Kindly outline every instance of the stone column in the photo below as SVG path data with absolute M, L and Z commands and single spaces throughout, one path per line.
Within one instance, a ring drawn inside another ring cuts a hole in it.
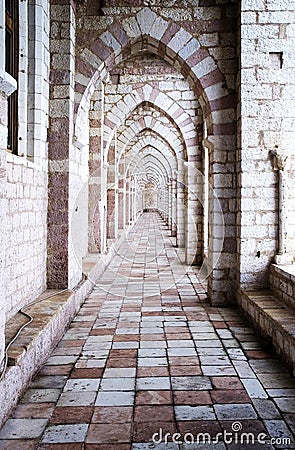
M 172 182 L 170 178 L 168 185 L 168 227 L 171 232 L 172 229 Z
M 174 179 L 172 179 L 172 217 L 171 232 L 171 236 L 176 237 L 177 233 L 177 187 L 176 180 Z
M 184 172 L 184 167 L 181 167 L 178 172 L 177 179 L 177 246 L 181 248 L 185 248 L 185 195 Z
M 275 165 L 274 169 L 278 171 L 278 252 L 275 258 L 275 263 L 281 265 L 287 264 L 291 264 L 292 259 L 290 254 L 288 251 L 288 231 L 287 227 L 288 221 L 288 208 L 287 204 L 288 192 L 288 173 L 286 169 L 288 158 L 289 157 L 277 151 L 273 152 Z
M 186 228 L 186 264 L 191 264 L 195 263 L 197 251 L 198 236 L 197 223 L 197 211 L 198 207 L 197 190 L 197 175 L 195 165 L 194 163 L 188 163 L 187 168 L 188 172 L 187 179 L 188 191 L 187 208 L 186 215 L 187 213 Z
M 0 69 L 0 217 L 1 229 L 0 252 L 0 314 L 0 374 L 1 372 L 4 355 L 5 347 L 5 332 L 6 294 L 5 296 L 6 288 L 6 280 L 5 261 L 6 239 L 7 202 L 6 195 L 6 190 L 7 186 L 6 179 L 7 132 L 7 98 L 16 90 L 16 81 L 8 74 Z
M 74 73 L 75 45 L 74 41 L 75 31 L 75 4 L 70 0 L 61 4 L 59 0 L 51 0 L 50 9 L 51 26 L 50 47 L 51 58 L 50 69 L 50 112 L 48 142 L 49 171 L 48 180 L 48 230 L 47 243 L 48 247 L 47 270 L 47 280 L 48 288 L 57 289 L 69 287 L 70 279 L 69 275 L 70 271 L 69 262 L 72 258 L 70 254 L 69 239 L 70 228 L 69 224 L 70 216 L 70 198 L 75 199 L 73 194 L 74 186 L 71 177 L 71 160 L 70 156 L 72 143 L 74 106 Z M 67 37 L 61 40 L 64 30 L 67 30 Z
M 129 215 L 130 207 L 129 200 L 130 202 L 129 193 L 130 186 L 129 183 L 129 178 L 125 178 L 124 181 L 124 190 L 125 202 L 124 200 L 125 208 L 125 215 L 124 220 L 125 226 L 124 225 L 125 230 L 128 226 L 129 224 Z

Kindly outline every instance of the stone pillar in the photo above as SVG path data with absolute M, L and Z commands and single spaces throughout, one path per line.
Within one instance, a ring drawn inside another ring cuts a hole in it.
M 181 168 L 178 173 L 177 180 L 177 246 L 181 248 L 185 248 L 185 195 L 184 172 L 184 168 Z
M 129 213 L 130 209 L 129 200 L 129 179 L 124 178 L 124 199 L 125 197 L 124 204 L 125 211 L 124 220 L 124 224 L 125 224 L 124 228 L 128 227 L 129 221 Z
M 0 69 L 0 217 L 1 229 L 0 252 L 0 302 L 0 374 L 1 372 L 4 355 L 5 347 L 5 332 L 6 294 L 5 296 L 6 288 L 5 254 L 6 246 L 6 222 L 7 218 L 6 181 L 6 166 L 7 144 L 7 98 L 16 90 L 16 81 L 8 74 Z
M 176 237 L 177 233 L 177 183 L 175 179 L 172 179 L 172 216 L 171 236 Z
M 278 171 L 278 252 L 275 258 L 275 263 L 281 265 L 287 264 L 291 264 L 292 260 L 290 253 L 288 251 L 288 207 L 287 203 L 288 195 L 288 173 L 286 169 L 288 158 L 289 157 L 276 151 L 273 153 L 275 165 L 274 169 Z
M 50 114 L 48 140 L 49 173 L 48 178 L 48 230 L 47 243 L 48 247 L 47 270 L 47 280 L 48 288 L 57 289 L 69 287 L 69 261 L 72 259 L 70 255 L 69 240 L 70 200 L 72 187 L 71 174 L 71 160 L 70 156 L 73 132 L 74 94 L 74 66 L 75 50 L 74 46 L 75 26 L 75 4 L 70 0 L 61 4 L 59 0 L 51 0 L 50 8 L 51 24 L 50 49 L 51 56 L 50 69 Z M 60 39 L 66 29 L 66 37 Z
M 198 220 L 197 215 L 198 203 L 197 192 L 197 175 L 195 165 L 194 163 L 188 163 L 187 168 L 188 172 L 187 179 L 188 193 L 187 204 L 187 208 L 186 215 L 187 213 L 186 228 L 186 264 L 191 264 L 195 263 L 196 259 L 198 239 L 197 220 Z
M 172 182 L 170 178 L 168 185 L 168 227 L 171 232 L 172 229 Z

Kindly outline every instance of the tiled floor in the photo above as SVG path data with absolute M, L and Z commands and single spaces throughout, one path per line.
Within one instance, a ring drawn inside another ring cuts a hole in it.
M 64 450 L 146 450 L 155 448 L 161 450 L 209 449 L 224 450 L 254 449 L 259 450 L 295 448 L 292 432 L 295 433 L 295 381 L 281 362 L 267 352 L 262 342 L 235 308 L 211 308 L 193 269 L 181 265 L 173 243 L 161 219 L 153 212 L 142 216 L 112 262 L 99 283 L 87 300 L 62 340 L 30 386 L 12 415 L 0 432 L 0 449 L 15 450 L 47 449 Z

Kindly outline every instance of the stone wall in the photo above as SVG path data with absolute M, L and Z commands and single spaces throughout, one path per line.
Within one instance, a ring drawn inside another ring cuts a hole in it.
M 295 106 L 294 91 L 294 64 L 295 58 L 294 35 L 295 9 L 294 2 L 269 0 L 247 0 L 242 2 L 241 17 L 241 50 L 240 71 L 241 119 L 240 123 L 241 149 L 238 160 L 239 166 L 239 189 L 240 203 L 239 224 L 241 228 L 239 243 L 240 275 L 241 286 L 245 288 L 266 287 L 268 283 L 268 268 L 278 250 L 278 173 L 274 168 L 273 152 L 289 156 L 293 154 Z M 294 158 L 291 163 L 290 178 L 291 189 L 288 206 L 290 218 L 288 250 L 294 253 L 294 244 L 290 242 L 294 234 L 294 184 L 291 177 L 294 172 Z
M 22 307 L 36 298 L 46 287 L 46 237 L 47 231 L 46 222 L 47 200 L 47 174 L 43 172 L 33 164 L 17 156 L 7 154 L 7 181 L 6 188 L 7 210 L 7 233 L 5 267 L 7 280 L 6 293 L 6 312 L 8 318 Z

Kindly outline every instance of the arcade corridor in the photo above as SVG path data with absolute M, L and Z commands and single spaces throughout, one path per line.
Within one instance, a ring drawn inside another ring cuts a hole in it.
M 97 285 L 88 297 L 63 338 L 31 384 L 0 433 L 0 450 L 60 449 L 67 450 L 146 450 L 155 448 L 164 450 L 213 448 L 217 450 L 260 449 L 265 450 L 295 448 L 291 435 L 295 430 L 295 382 L 281 362 L 267 349 L 235 307 L 211 307 L 206 299 L 205 288 L 197 281 L 196 268 L 184 266 L 166 226 L 157 213 L 149 212 L 140 216 Z M 241 444 L 241 433 L 248 433 L 249 439 L 255 438 L 255 443 Z M 188 444 L 199 435 L 200 440 L 207 438 L 207 444 Z M 165 433 L 170 433 L 169 444 L 165 444 Z

